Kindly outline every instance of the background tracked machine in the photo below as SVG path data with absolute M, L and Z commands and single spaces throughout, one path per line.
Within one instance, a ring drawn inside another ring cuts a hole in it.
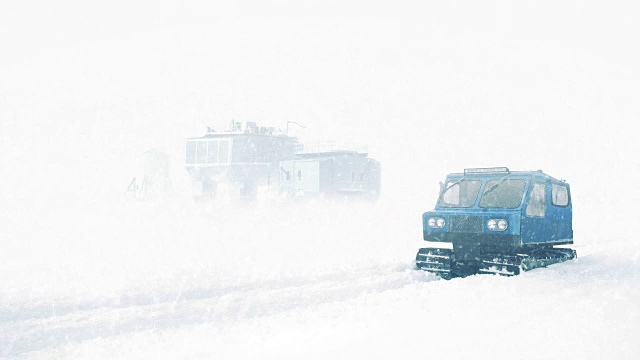
M 576 258 L 575 250 L 555 246 L 573 243 L 572 210 L 570 187 L 564 180 L 558 180 L 540 171 L 509 171 L 507 167 L 466 169 L 461 173 L 449 174 L 441 188 L 439 199 L 434 210 L 422 215 L 424 240 L 433 243 L 428 247 L 420 248 L 416 256 L 416 264 L 419 269 L 435 273 L 446 279 L 481 273 L 517 275 L 521 272 Z M 451 249 L 438 247 L 434 243 L 451 243 Z
M 231 199 L 251 199 L 264 195 L 284 195 L 289 198 L 298 197 L 317 198 L 350 197 L 377 200 L 381 189 L 381 167 L 378 161 L 369 157 L 365 147 L 339 147 L 329 144 L 306 147 L 286 131 L 279 130 L 273 127 L 258 127 L 255 122 L 240 123 L 233 121 L 230 129 L 218 132 L 210 128 L 204 136 L 186 139 L 186 169 L 196 186 L 195 197 L 199 200 L 212 200 L 223 197 Z

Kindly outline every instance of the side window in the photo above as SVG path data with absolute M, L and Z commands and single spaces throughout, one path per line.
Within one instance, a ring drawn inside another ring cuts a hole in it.
M 533 217 L 544 217 L 546 212 L 545 193 L 545 185 L 538 183 L 534 183 L 531 191 L 529 201 L 526 210 L 526 216 Z
M 188 141 L 186 145 L 186 164 L 195 164 L 196 160 L 196 141 Z
M 212 141 L 208 141 L 208 163 L 217 163 L 218 161 L 218 143 L 220 143 L 216 140 L 210 140 Z
M 207 162 L 207 142 L 205 141 L 199 141 L 197 142 L 196 163 L 199 164 L 206 164 Z
M 218 163 L 222 164 L 226 164 L 231 162 L 230 155 L 229 151 L 231 147 L 231 141 L 229 140 L 222 139 L 219 141 L 218 154 Z
M 552 203 L 557 206 L 567 206 L 569 202 L 568 191 L 566 186 L 564 185 L 556 184 L 552 184 Z

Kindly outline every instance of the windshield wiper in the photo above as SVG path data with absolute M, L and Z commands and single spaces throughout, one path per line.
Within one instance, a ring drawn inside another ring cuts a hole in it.
M 464 180 L 464 177 L 461 178 L 455 181 L 445 188 L 441 193 L 441 195 L 445 193 L 447 191 L 454 186 L 458 184 L 463 180 Z
M 501 178 L 496 184 L 492 185 L 489 189 L 484 191 L 482 195 L 484 196 L 485 195 L 493 191 L 494 190 L 508 178 L 508 176 L 504 176 L 506 177 Z

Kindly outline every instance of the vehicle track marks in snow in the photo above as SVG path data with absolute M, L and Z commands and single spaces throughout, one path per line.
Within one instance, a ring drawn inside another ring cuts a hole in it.
M 120 302 L 99 301 L 63 305 L 53 312 L 41 306 L 9 314 L 5 311 L 0 323 L 0 343 L 5 344 L 0 350 L 0 355 L 13 356 L 70 343 L 76 343 L 96 338 L 114 336 L 129 332 L 149 331 L 205 323 L 215 323 L 224 328 L 225 323 L 279 314 L 303 307 L 312 307 L 327 303 L 343 301 L 364 295 L 398 289 L 410 284 L 436 279 L 432 275 L 412 270 L 409 264 L 397 264 L 393 267 L 376 265 L 366 268 L 351 268 L 347 271 L 335 271 L 324 273 L 311 273 L 263 281 L 254 281 L 221 288 L 216 287 L 173 291 L 158 295 L 143 295 L 123 297 Z

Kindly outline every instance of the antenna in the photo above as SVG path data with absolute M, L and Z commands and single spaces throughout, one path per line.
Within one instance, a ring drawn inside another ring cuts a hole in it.
M 306 128 L 306 127 L 296 122 L 291 121 L 287 121 L 286 126 L 286 130 L 285 135 L 288 136 L 288 130 L 290 122 L 292 124 L 294 124 L 300 126 L 302 128 Z

